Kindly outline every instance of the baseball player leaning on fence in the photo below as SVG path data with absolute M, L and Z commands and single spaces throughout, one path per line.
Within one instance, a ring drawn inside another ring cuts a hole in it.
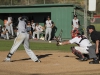
M 14 41 L 14 43 L 12 47 L 5 60 L 3 61 L 8 62 L 12 61 L 11 60 L 12 55 L 13 55 L 20 45 L 21 44 L 23 43 L 24 47 L 26 52 L 29 56 L 34 62 L 40 62 L 40 60 L 39 60 L 31 49 L 29 49 L 29 35 L 26 30 L 26 25 L 27 17 L 25 16 L 23 16 L 19 18 L 18 31 L 17 36 Z

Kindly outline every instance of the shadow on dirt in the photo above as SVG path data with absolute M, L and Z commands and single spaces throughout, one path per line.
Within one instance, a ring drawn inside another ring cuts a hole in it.
M 36 55 L 39 59 L 47 57 L 51 55 L 54 55 L 52 54 L 45 54 L 43 55 Z M 31 60 L 31 58 L 23 58 L 25 59 L 13 60 L 10 62 L 22 61 Z
M 51 55 L 54 55 L 52 54 L 47 54 L 43 55 L 39 55 L 37 56 L 39 59 L 47 57 Z

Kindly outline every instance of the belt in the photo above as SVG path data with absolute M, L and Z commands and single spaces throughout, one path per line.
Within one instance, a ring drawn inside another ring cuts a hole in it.
M 92 46 L 92 45 L 88 46 L 86 47 L 88 48 Z
M 25 31 L 21 31 L 21 33 L 27 33 Z

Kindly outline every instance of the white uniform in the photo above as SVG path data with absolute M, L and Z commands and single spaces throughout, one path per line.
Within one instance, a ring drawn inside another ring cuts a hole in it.
M 7 30 L 8 30 L 9 33 L 11 33 L 9 22 L 7 21 L 5 25 Z
M 52 20 L 46 20 L 46 27 L 45 36 L 45 40 L 47 40 L 47 36 L 49 33 L 48 42 L 51 38 L 52 26 Z
M 31 24 L 34 31 L 35 29 L 35 23 Z
M 74 29 L 79 27 L 79 23 L 78 25 L 79 20 L 77 19 L 73 19 L 72 23 L 73 21 L 73 31 Z
M 10 51 L 10 52 L 7 57 L 10 57 L 18 48 L 20 45 L 21 44 L 23 43 L 24 47 L 26 52 L 33 61 L 37 61 L 38 59 L 34 53 L 30 48 L 29 50 L 29 35 L 26 30 L 26 22 L 24 21 L 19 20 L 18 28 L 18 32 L 17 36 L 14 41 L 14 43 Z M 8 60 L 7 58 L 5 59 Z
M 83 53 L 83 54 L 88 54 L 88 51 L 87 51 L 88 48 L 87 48 L 89 46 L 89 47 L 93 45 L 90 43 L 90 41 L 87 39 L 82 40 L 81 42 L 80 41 L 82 39 L 81 37 L 76 37 L 68 41 L 72 44 L 72 43 L 76 43 L 79 44 L 79 46 L 75 46 L 75 49 L 81 52 L 81 53 Z M 80 43 L 79 42 L 80 42 Z
M 35 38 L 35 34 L 37 34 L 37 39 L 41 38 L 40 37 L 39 35 L 42 33 L 43 29 L 41 25 L 37 25 L 36 27 L 36 31 L 33 32 L 33 40 Z
M 10 33 L 13 37 L 14 35 L 13 28 L 12 24 L 13 25 L 11 22 L 10 27 Z M 8 22 L 9 24 L 12 20 L 12 17 L 8 17 Z
M 5 39 L 9 39 L 9 35 L 8 32 L 6 32 L 6 28 L 2 28 L 3 33 L 1 33 L 1 37 Z M 5 34 L 3 34 L 4 32 Z M 6 33 L 5 33 L 6 32 Z

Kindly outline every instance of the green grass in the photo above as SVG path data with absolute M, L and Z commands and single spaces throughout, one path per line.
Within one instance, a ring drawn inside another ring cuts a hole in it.
M 60 46 L 56 46 L 56 43 L 49 43 L 35 42 L 30 42 L 30 48 L 33 50 L 55 50 L 66 51 L 70 51 L 70 47 L 74 45 L 68 45 Z M 9 51 L 13 44 L 13 40 L 0 40 L 0 51 Z M 20 50 L 24 50 L 24 49 L 23 45 L 19 45 L 21 46 L 17 49 Z
M 56 44 L 54 43 L 49 43 L 35 42 L 30 42 L 30 48 L 33 50 L 55 50 L 66 51 L 70 51 L 70 47 L 74 45 L 68 45 L 60 46 L 56 46 Z M 13 44 L 13 40 L 0 40 L 0 51 L 9 51 Z M 97 31 L 100 31 L 100 24 L 94 24 L 95 27 Z M 18 49 L 19 50 L 24 50 L 24 48 L 22 44 Z

